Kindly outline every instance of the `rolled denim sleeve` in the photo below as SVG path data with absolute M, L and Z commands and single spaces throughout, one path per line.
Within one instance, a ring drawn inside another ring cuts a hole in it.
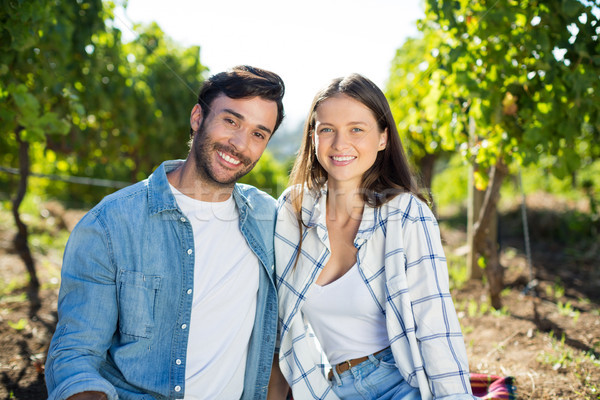
M 111 238 L 100 216 L 93 209 L 80 222 L 71 234 L 65 251 L 61 275 L 62 279 L 58 302 L 58 324 L 49 349 L 45 370 L 49 399 L 65 399 L 74 394 L 85 391 L 98 391 L 106 393 L 109 399 L 117 399 L 117 393 L 113 385 L 99 374 L 100 366 L 106 362 L 107 352 L 117 328 L 118 312 L 115 278 L 116 270 L 112 257 Z

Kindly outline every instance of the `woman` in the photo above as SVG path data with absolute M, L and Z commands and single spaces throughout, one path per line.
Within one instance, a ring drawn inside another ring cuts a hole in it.
M 447 267 L 436 220 L 418 190 L 406 159 L 387 100 L 379 88 L 366 78 L 354 74 L 347 77 L 336 79 L 315 96 L 304 130 L 303 144 L 290 176 L 291 186 L 280 198 L 275 240 L 276 276 L 279 300 L 280 349 L 274 364 L 269 390 L 270 399 L 284 399 L 290 382 L 294 399 L 472 399 L 466 353 L 460 327 L 449 292 Z

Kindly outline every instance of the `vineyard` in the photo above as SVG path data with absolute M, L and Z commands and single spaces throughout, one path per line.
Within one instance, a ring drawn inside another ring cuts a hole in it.
M 520 399 L 600 399 L 600 123 L 600 3 L 596 0 L 426 0 L 424 18 L 417 22 L 418 33 L 397 48 L 385 89 L 403 144 L 440 221 L 456 307 L 460 315 L 472 372 L 515 377 Z M 171 40 L 156 23 L 136 27 L 136 38 L 126 43 L 115 23 L 115 3 L 101 0 L 4 1 L 0 14 L 0 293 L 0 399 L 46 399 L 43 371 L 47 348 L 55 326 L 62 255 L 69 233 L 84 212 L 114 190 L 147 177 L 164 160 L 186 157 L 190 114 L 200 85 L 209 72 L 197 46 L 184 47 Z M 255 168 L 244 180 L 277 197 L 285 187 L 302 127 L 279 131 Z

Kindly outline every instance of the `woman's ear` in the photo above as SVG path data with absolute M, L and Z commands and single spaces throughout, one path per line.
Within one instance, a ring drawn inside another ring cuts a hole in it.
M 380 134 L 379 143 L 379 147 L 378 145 L 379 150 L 381 150 L 385 149 L 387 145 L 388 133 L 388 128 L 386 127 L 384 131 Z

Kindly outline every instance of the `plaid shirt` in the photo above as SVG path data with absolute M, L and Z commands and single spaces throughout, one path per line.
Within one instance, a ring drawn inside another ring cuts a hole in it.
M 360 274 L 381 312 L 385 314 L 389 340 L 399 370 L 407 383 L 420 389 L 422 398 L 472 399 L 466 351 L 459 323 L 449 291 L 448 273 L 437 221 L 426 204 L 409 194 L 401 194 L 379 208 L 373 208 L 365 205 L 361 223 L 354 241 Z M 279 300 L 279 333 L 280 344 L 279 359 L 281 371 L 291 386 L 295 399 L 337 399 L 324 375 L 328 364 L 312 331 L 301 311 L 308 291 L 329 259 L 330 248 L 326 223 L 326 187 L 316 194 L 305 191 L 301 216 L 308 228 L 303 228 L 302 252 L 295 269 L 294 265 L 299 241 L 297 220 L 290 201 L 290 188 L 279 199 L 275 239 L 276 278 Z

